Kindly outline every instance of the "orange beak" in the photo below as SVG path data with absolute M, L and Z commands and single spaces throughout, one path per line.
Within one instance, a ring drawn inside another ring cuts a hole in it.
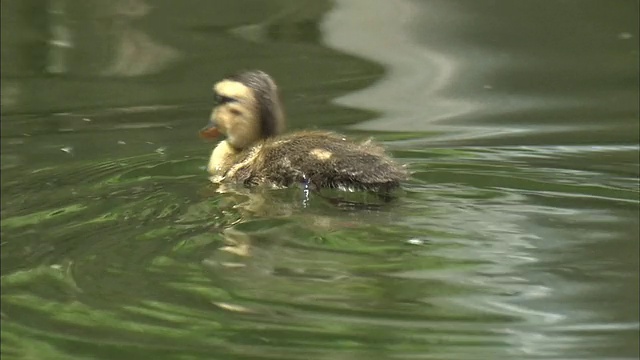
M 220 134 L 220 133 L 216 126 L 212 123 L 200 130 L 199 134 L 201 138 L 206 139 L 213 139 L 217 138 Z

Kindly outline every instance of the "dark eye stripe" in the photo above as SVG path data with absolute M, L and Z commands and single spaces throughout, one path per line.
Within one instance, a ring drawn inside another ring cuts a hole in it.
M 217 104 L 223 104 L 225 103 L 237 101 L 236 99 L 230 97 L 224 96 L 217 94 L 214 95 L 214 100 L 216 103 Z

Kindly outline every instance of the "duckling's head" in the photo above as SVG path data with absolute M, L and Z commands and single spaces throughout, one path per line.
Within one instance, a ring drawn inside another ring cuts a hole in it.
M 220 134 L 225 135 L 230 146 L 238 150 L 244 149 L 257 141 L 277 135 L 284 131 L 284 117 L 276 84 L 270 76 L 264 72 L 255 70 L 238 73 L 227 77 L 216 83 L 213 88 L 216 104 L 211 115 L 210 124 L 199 132 L 203 138 L 215 138 Z

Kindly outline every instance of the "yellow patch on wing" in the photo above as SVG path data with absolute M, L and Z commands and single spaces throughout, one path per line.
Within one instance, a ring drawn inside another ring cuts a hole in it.
M 333 154 L 329 151 L 324 149 L 317 148 L 310 150 L 309 154 L 314 157 L 318 159 L 318 160 L 325 161 L 331 158 Z

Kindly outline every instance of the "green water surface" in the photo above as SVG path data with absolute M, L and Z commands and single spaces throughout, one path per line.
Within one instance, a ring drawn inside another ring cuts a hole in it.
M 165 1 L 161 0 L 6 0 L 1 3 L 2 37 L 1 202 L 1 353 L 5 359 L 635 359 L 639 357 L 639 216 L 638 1 L 378 0 Z M 222 193 L 208 181 L 204 167 L 213 144 L 197 139 L 197 131 L 208 121 L 214 80 L 242 68 L 260 68 L 272 74 L 281 86 L 290 129 L 329 128 L 361 139 L 373 136 L 413 172 L 395 202 L 364 209 L 345 208 L 312 194 L 308 202 L 300 189 L 249 191 L 238 188 Z

